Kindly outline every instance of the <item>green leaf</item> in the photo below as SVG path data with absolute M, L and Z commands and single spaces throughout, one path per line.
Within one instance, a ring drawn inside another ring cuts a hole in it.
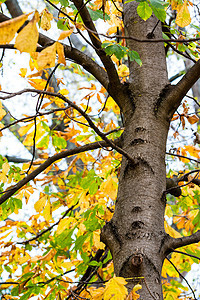
M 127 53 L 131 61 L 136 61 L 141 67 L 142 63 L 142 62 L 139 55 L 136 51 L 132 50 L 133 51 L 130 51 Z
M 85 233 L 87 234 L 78 237 L 75 242 L 75 250 L 80 250 L 82 248 L 83 244 L 89 236 L 91 234 L 89 233 Z
M 49 135 L 44 136 L 42 139 L 41 139 L 39 143 L 37 143 L 37 147 L 40 148 L 47 149 L 49 145 Z
M 63 30 L 69 30 L 69 26 L 68 21 L 64 20 L 60 19 L 62 20 L 58 20 L 57 24 L 57 28 Z
M 164 8 L 165 3 L 163 1 L 157 0 L 150 0 L 150 2 L 153 8 L 154 6 L 155 8 L 163 10 Z
M 60 4 L 65 7 L 69 6 L 69 1 L 67 0 L 59 0 Z
M 61 137 L 59 137 L 55 135 L 52 137 L 52 142 L 54 147 L 58 150 L 65 149 L 67 145 L 67 143 L 65 139 Z
M 88 8 L 88 10 L 93 21 L 95 21 L 99 19 L 105 19 L 105 21 L 110 20 L 110 16 L 107 14 L 105 13 L 104 15 L 103 11 L 97 10 L 93 10 L 90 8 Z
M 146 21 L 152 14 L 152 10 L 150 6 L 149 6 L 147 2 L 142 2 L 138 5 L 137 10 L 137 12 L 140 17 L 144 20 Z
M 11 198 L 15 207 L 21 209 L 22 209 L 22 200 L 12 197 Z
M 110 56 L 114 54 L 119 60 L 123 58 L 126 53 L 124 51 L 120 46 L 121 45 L 115 44 L 111 44 L 111 43 L 107 46 L 104 45 L 107 43 L 103 43 L 102 45 L 103 49 L 104 47 L 105 49 L 106 54 L 110 55 Z
M 93 169 L 88 172 L 87 176 L 86 176 L 82 179 L 80 184 L 83 189 L 89 190 L 89 193 L 92 195 L 94 195 L 97 191 L 102 180 L 101 180 L 99 176 L 98 177 Z
M 31 296 L 32 290 L 29 290 L 27 293 L 20 297 L 20 300 L 26 300 Z
M 99 266 L 100 264 L 100 262 L 95 261 L 91 261 L 91 263 L 90 261 L 88 265 L 93 266 Z
M 151 6 L 155 15 L 160 21 L 164 22 L 166 18 L 166 13 L 165 9 L 155 8 L 157 7 Z
M 50 132 L 50 129 L 48 125 L 43 121 L 41 123 L 44 129 L 48 132 Z

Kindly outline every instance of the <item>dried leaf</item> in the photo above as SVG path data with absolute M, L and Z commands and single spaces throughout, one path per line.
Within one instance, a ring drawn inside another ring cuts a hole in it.
M 71 28 L 71 29 L 66 31 L 62 31 L 58 39 L 58 40 L 62 40 L 66 38 L 67 37 L 68 37 L 73 33 L 74 29 L 75 28 Z
M 56 42 L 56 49 L 58 56 L 58 63 L 64 63 L 62 64 L 66 65 L 66 62 L 64 53 L 64 49 L 63 45 L 58 42 Z
M 45 68 L 50 68 L 55 66 L 56 54 L 56 43 L 54 43 L 54 44 L 46 48 L 39 53 L 37 61 L 38 65 L 38 69 L 41 70 Z
M 41 23 L 40 25 L 42 29 L 47 31 L 48 30 L 51 28 L 51 20 L 53 19 L 53 15 L 50 13 L 49 12 L 47 9 L 44 9 L 41 14 Z
M 199 120 L 198 116 L 194 115 L 190 116 L 187 116 L 187 118 L 188 122 L 192 125 L 198 122 Z
M 38 18 L 38 12 L 36 11 L 31 21 L 21 30 L 16 39 L 15 43 L 15 47 L 21 52 L 26 52 L 30 53 L 36 51 L 37 45 L 38 40 L 39 36 L 38 30 L 36 25 Z
M 27 19 L 29 15 L 28 13 L 27 15 L 23 15 L 18 17 L 1 23 L 0 26 L 0 44 L 8 44 L 14 37 L 19 28 L 22 26 Z

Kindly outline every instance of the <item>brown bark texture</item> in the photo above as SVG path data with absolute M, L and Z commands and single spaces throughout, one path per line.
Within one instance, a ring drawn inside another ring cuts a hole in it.
M 176 87 L 169 86 L 164 47 L 164 43 L 143 43 L 130 40 L 128 44 L 130 49 L 139 52 L 142 62 L 142 67 L 135 62 L 129 62 L 130 74 L 126 103 L 130 104 L 128 110 L 123 106 L 125 118 L 125 130 L 122 137 L 122 148 L 133 158 L 134 162 L 123 159 L 119 183 L 119 187 L 114 216 L 111 221 L 104 226 L 101 237 L 111 250 L 113 256 L 116 275 L 130 278 L 128 286 L 130 290 L 136 283 L 142 283 L 142 288 L 139 293 L 142 300 L 162 299 L 161 271 L 163 262 L 167 251 L 167 236 L 164 229 L 164 216 L 166 200 L 165 196 L 166 184 L 165 154 L 166 150 L 166 143 L 171 116 L 181 100 L 185 91 L 181 88 L 177 91 Z M 131 2 L 124 5 L 124 23 L 127 36 L 132 36 L 142 39 L 162 39 L 161 25 L 155 16 L 151 16 L 146 22 L 139 18 L 136 11 L 137 3 Z

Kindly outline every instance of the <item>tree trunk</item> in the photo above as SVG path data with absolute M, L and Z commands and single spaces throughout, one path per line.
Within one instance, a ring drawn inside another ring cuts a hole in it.
M 127 278 L 133 278 L 133 280 L 129 280 L 128 288 L 131 289 L 136 283 L 142 283 L 142 289 L 140 292 L 141 299 L 162 299 L 161 272 L 164 256 L 161 252 L 162 244 L 165 235 L 164 224 L 166 178 L 165 157 L 166 143 L 170 119 L 167 115 L 166 111 L 163 106 L 161 112 L 159 108 L 162 104 L 162 98 L 167 91 L 168 87 L 168 82 L 164 46 L 162 43 L 140 43 L 130 40 L 129 45 L 130 49 L 136 51 L 140 54 L 142 62 L 141 67 L 134 62 L 130 62 L 129 101 L 132 101 L 132 111 L 127 112 L 125 116 L 125 130 L 122 137 L 123 143 L 123 148 L 136 162 L 131 164 L 127 159 L 123 158 L 120 175 L 118 195 L 114 215 L 111 221 L 102 229 L 102 239 L 109 247 L 112 253 L 114 262 L 115 274 Z M 131 2 L 126 4 L 124 10 L 126 34 L 143 39 L 152 38 L 162 38 L 161 24 L 154 15 L 149 20 L 145 22 L 136 14 L 136 2 Z

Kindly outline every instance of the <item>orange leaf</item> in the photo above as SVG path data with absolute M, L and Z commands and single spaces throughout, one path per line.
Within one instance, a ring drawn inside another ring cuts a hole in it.
M 62 40 L 66 38 L 67 37 L 68 37 L 73 33 L 74 29 L 75 28 L 71 28 L 71 29 L 66 31 L 62 31 L 58 39 L 58 40 Z
M 56 49 L 58 56 L 58 63 L 64 63 L 62 64 L 66 65 L 66 62 L 64 53 L 64 49 L 63 45 L 58 42 L 56 42 Z
M 195 115 L 191 115 L 193 116 L 187 116 L 187 118 L 188 122 L 192 125 L 198 122 L 199 120 L 199 118 Z

